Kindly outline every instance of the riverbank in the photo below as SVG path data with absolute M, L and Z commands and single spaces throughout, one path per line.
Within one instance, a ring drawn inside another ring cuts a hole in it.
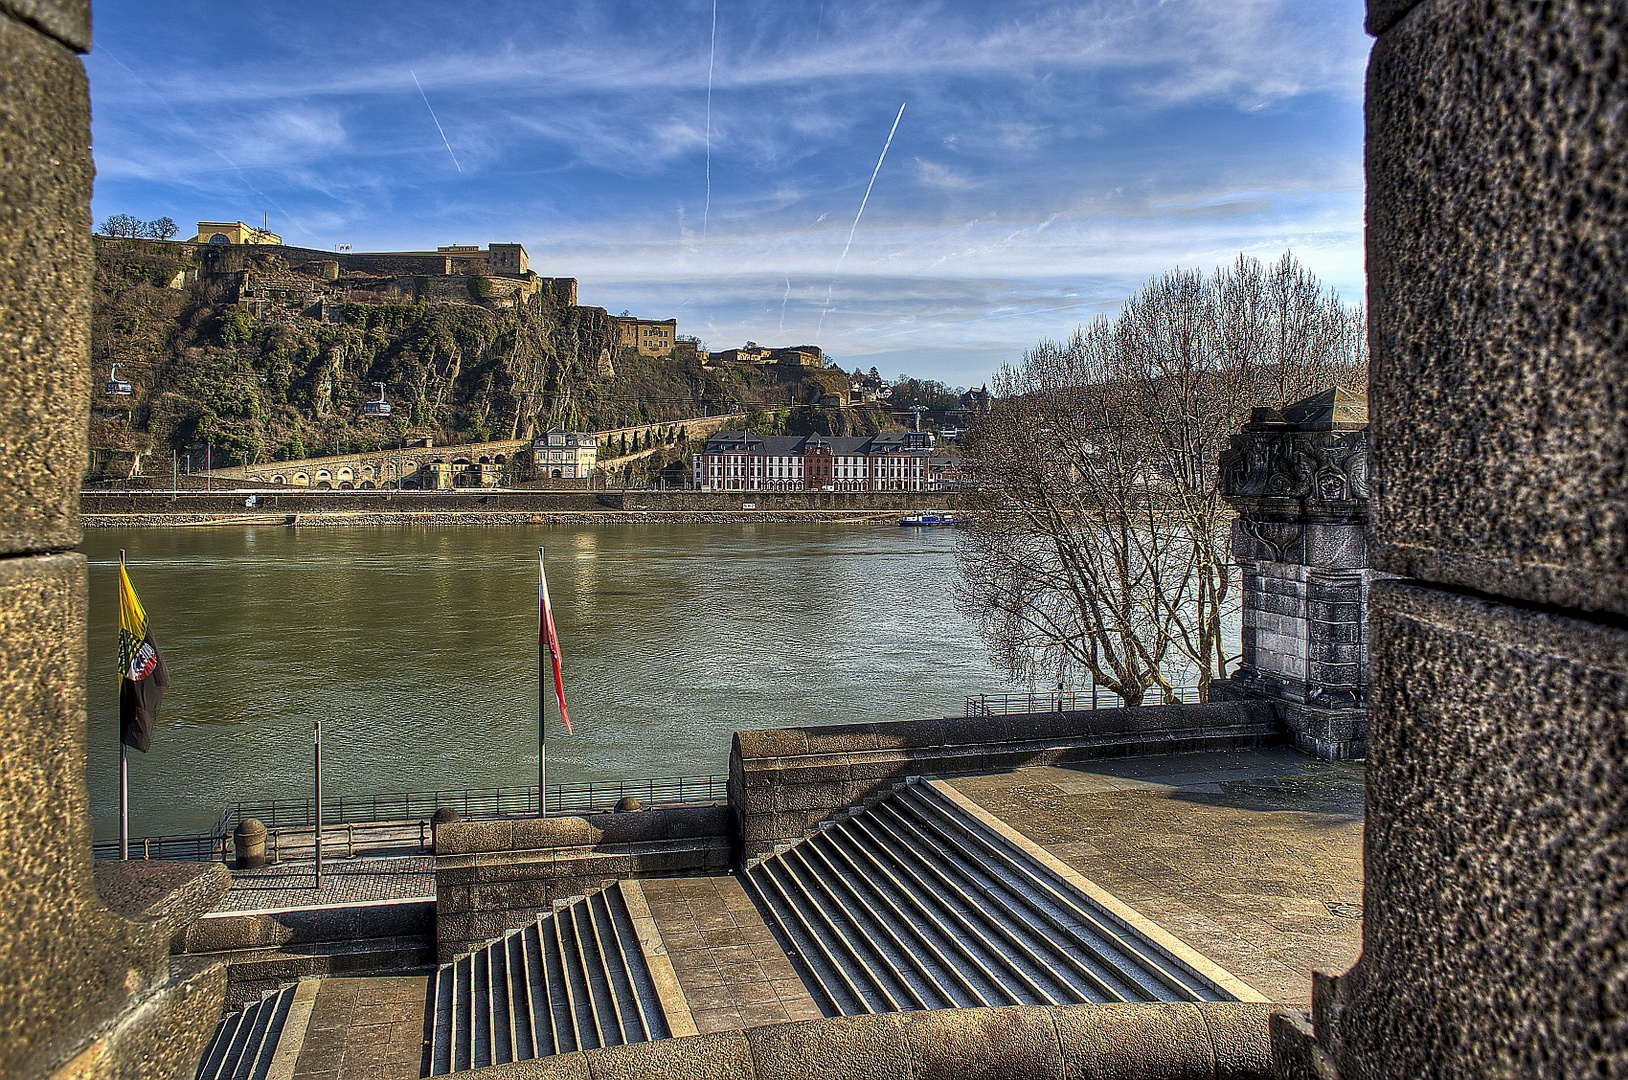
M 83 529 L 125 528 L 286 526 L 291 527 L 421 526 L 436 527 L 461 526 L 572 525 L 798 523 L 837 523 L 893 526 L 898 520 L 899 511 L 853 510 L 697 511 L 638 510 L 624 511 L 524 511 L 455 509 L 432 511 L 321 511 L 271 514 L 248 511 L 237 513 L 162 512 L 86 513 L 80 515 Z

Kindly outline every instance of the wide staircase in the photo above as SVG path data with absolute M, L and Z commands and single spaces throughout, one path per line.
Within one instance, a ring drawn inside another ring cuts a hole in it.
M 574 1051 L 668 1038 L 669 1026 L 648 969 L 621 884 L 615 884 L 558 908 L 481 949 L 441 966 L 435 977 L 427 1075 L 432 1076 Z
M 753 864 L 743 876 L 748 891 L 777 926 L 801 975 L 829 1016 L 960 1007 L 1108 1002 L 1232 1000 L 1235 996 L 1188 961 L 1179 942 L 1153 940 L 1109 898 L 1095 898 L 1034 856 L 1007 832 L 935 782 L 912 780 L 878 804 L 843 818 Z
M 266 994 L 239 1011 L 224 1017 L 199 1064 L 195 1080 L 264 1080 L 269 1070 L 298 988 L 292 985 Z

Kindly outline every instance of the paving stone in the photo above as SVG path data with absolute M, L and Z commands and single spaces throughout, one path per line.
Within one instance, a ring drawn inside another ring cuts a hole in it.
M 388 900 L 435 899 L 434 856 L 411 856 L 403 858 L 324 860 L 323 884 L 320 893 L 314 887 L 313 862 L 282 862 L 251 871 L 234 871 L 231 891 L 213 910 L 217 912 L 246 912 Z

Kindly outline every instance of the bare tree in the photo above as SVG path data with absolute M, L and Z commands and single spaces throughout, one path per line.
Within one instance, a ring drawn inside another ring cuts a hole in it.
M 110 216 L 103 221 L 99 227 L 100 233 L 105 236 L 123 238 L 136 238 L 143 234 L 145 223 L 129 214 L 116 214 Z
M 992 380 L 999 401 L 965 440 L 973 519 L 958 543 L 960 605 L 977 621 L 996 661 L 1015 679 L 1084 674 L 1136 705 L 1155 687 L 1164 701 L 1174 700 L 1176 680 L 1195 677 L 1202 697 L 1233 660 L 1223 649 L 1223 625 L 1238 604 L 1227 548 L 1231 515 L 1219 497 L 1217 466 L 1220 452 L 1256 406 L 1281 406 L 1329 385 L 1364 390 L 1367 372 L 1365 321 L 1361 307 L 1344 305 L 1287 253 L 1272 268 L 1245 257 L 1209 275 L 1178 270 L 1152 280 L 1112 319 L 1102 317 L 1064 343 L 1044 341 Z

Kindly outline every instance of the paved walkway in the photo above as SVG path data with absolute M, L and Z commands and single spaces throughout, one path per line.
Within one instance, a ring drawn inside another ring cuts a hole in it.
M 391 858 L 324 859 L 322 889 L 314 889 L 314 864 L 310 861 L 284 862 L 249 871 L 234 870 L 231 889 L 214 911 L 239 913 L 405 899 L 435 899 L 435 883 L 433 855 Z
M 423 1050 L 425 1008 L 429 977 L 418 976 L 329 977 L 322 981 L 295 1066 L 293 1080 L 407 1080 L 420 1075 Z
M 1309 1003 L 1311 971 L 1344 973 L 1361 950 L 1363 768 L 1360 763 L 1321 763 L 1287 748 L 1261 751 L 1125 759 L 952 779 L 955 787 L 1081 873 L 1275 1001 L 1299 1007 Z
M 737 879 L 732 876 L 647 879 L 640 883 L 700 1035 L 822 1016 L 820 1011 Z

